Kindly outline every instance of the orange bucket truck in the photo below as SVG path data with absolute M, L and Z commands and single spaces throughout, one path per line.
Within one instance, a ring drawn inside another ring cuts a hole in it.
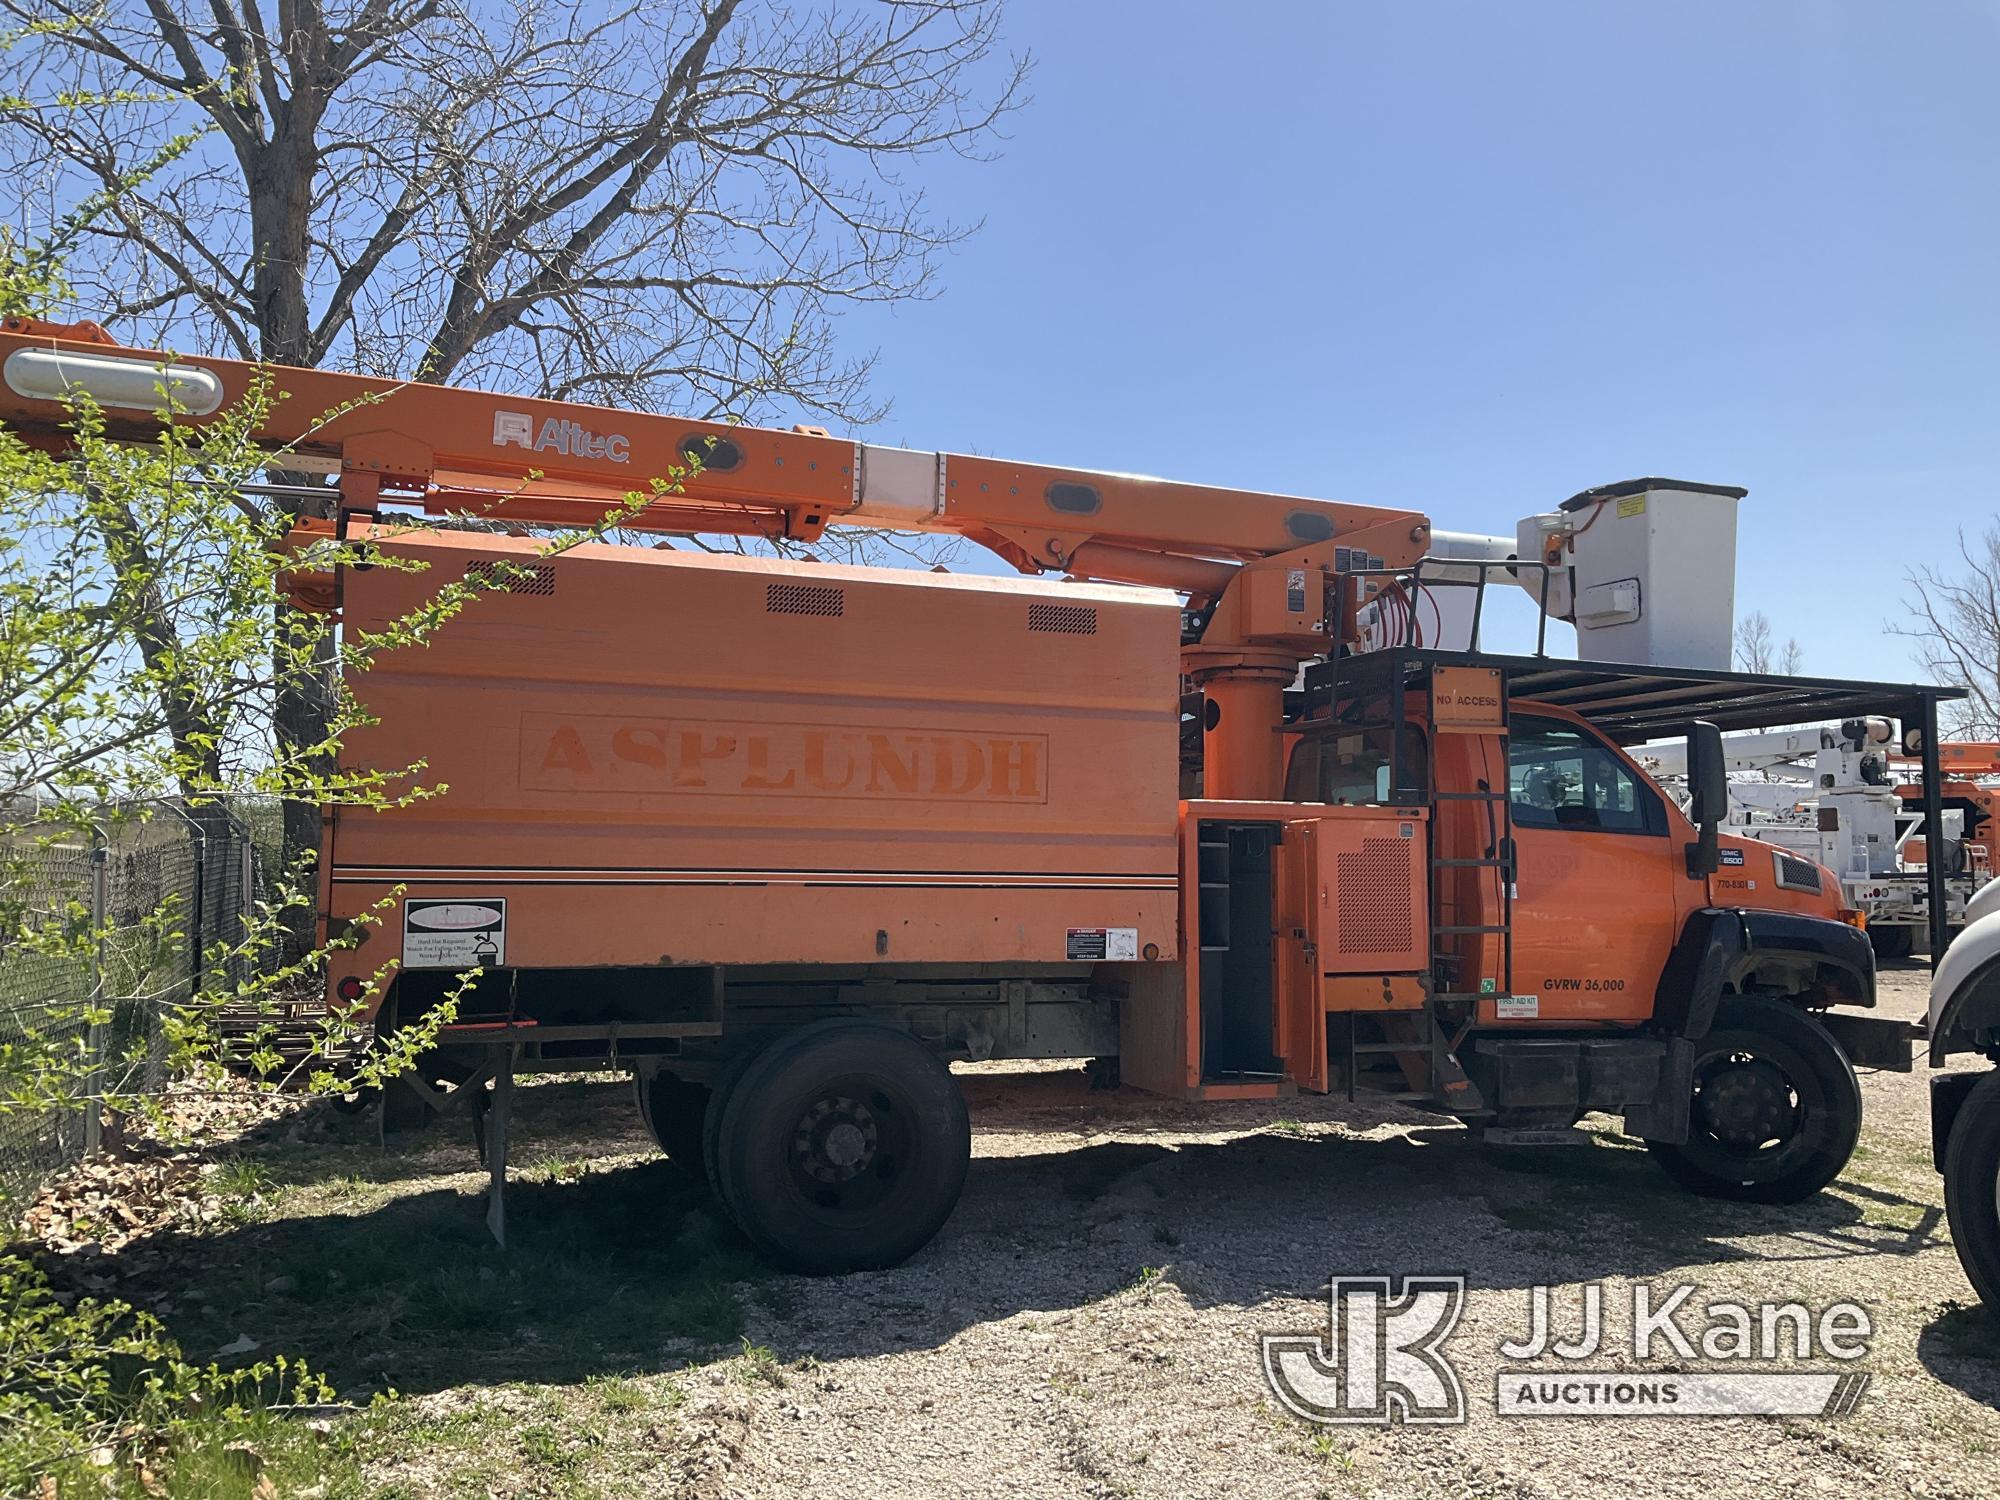
M 1717 831 L 1727 800 L 1719 731 L 1889 711 L 1928 727 L 1939 691 L 1723 671 L 1731 601 L 1714 598 L 1716 557 L 1733 555 L 1735 490 L 1654 479 L 1587 492 L 1506 540 L 1435 533 L 1422 513 L 872 444 L 290 368 L 263 431 L 288 468 L 326 472 L 339 534 L 430 565 L 422 572 L 342 566 L 310 591 L 351 630 L 394 621 L 444 581 L 514 563 L 426 648 L 389 652 L 352 683 L 378 722 L 343 745 L 351 765 L 426 764 L 447 794 L 390 812 L 334 810 L 319 857 L 323 922 L 340 929 L 386 901 L 395 915 L 331 957 L 328 986 L 395 1026 L 425 1014 L 474 966 L 481 977 L 401 1098 L 473 1110 L 492 1171 L 498 1234 L 511 1082 L 520 1070 L 630 1070 L 649 1129 L 775 1263 L 815 1272 L 888 1265 L 920 1249 L 953 1211 L 971 1148 L 952 1062 L 998 1058 L 1089 1059 L 1093 1077 L 1189 1101 L 1279 1098 L 1299 1090 L 1411 1100 L 1505 1141 L 1560 1137 L 1587 1111 L 1618 1113 L 1680 1183 L 1704 1193 L 1786 1202 L 1819 1191 L 1848 1161 L 1860 1119 L 1852 1062 L 1908 1066 L 1908 1028 L 1872 1018 L 1873 956 L 1830 871 L 1781 849 Z M 61 445 L 79 387 L 134 441 L 157 431 L 166 394 L 197 424 L 249 389 L 255 366 L 118 347 L 93 326 L 12 321 L 0 333 L 0 421 L 32 442 Z M 813 541 L 835 523 L 952 534 L 982 544 L 1026 576 L 1004 579 L 593 543 L 552 554 L 532 537 L 414 524 L 412 513 L 590 525 L 657 479 L 676 482 L 620 521 L 628 530 Z M 1488 584 L 1527 588 L 1546 618 L 1574 620 L 1585 661 L 1477 649 Z M 1625 746 L 1689 735 L 1690 809 L 1649 780 Z M 1696 552 L 1705 594 L 1675 581 Z

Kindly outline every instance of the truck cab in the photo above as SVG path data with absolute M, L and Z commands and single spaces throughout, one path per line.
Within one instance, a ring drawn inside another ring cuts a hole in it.
M 1411 696 L 1402 743 L 1409 777 L 1456 796 L 1433 812 L 1434 857 L 1444 865 L 1437 921 L 1454 928 L 1507 923 L 1507 934 L 1462 934 L 1447 947 L 1452 965 L 1483 973 L 1495 966 L 1492 950 L 1504 936 L 1512 945 L 1509 1019 L 1556 1025 L 1624 1026 L 1652 1019 L 1656 984 L 1690 920 L 1701 912 L 1729 910 L 1760 933 L 1815 934 L 1814 964 L 1769 952 L 1752 982 L 1810 997 L 1813 1007 L 1873 1004 L 1873 970 L 1861 960 L 1853 913 L 1843 906 L 1834 872 L 1787 849 L 1748 837 L 1719 833 L 1716 870 L 1693 868 L 1686 854 L 1700 830 L 1633 758 L 1578 715 L 1552 703 L 1513 702 L 1506 733 L 1428 732 L 1421 697 Z M 1287 788 L 1301 800 L 1356 804 L 1386 800 L 1390 736 L 1379 729 L 1330 739 L 1301 739 L 1292 752 Z M 1497 841 L 1502 811 L 1477 795 L 1481 787 L 1504 787 L 1514 872 L 1505 895 L 1478 860 Z M 1845 932 L 1823 932 L 1800 921 L 1837 923 Z
M 1329 1012 L 1325 1065 L 1294 1069 L 1299 1086 L 1427 1099 L 1502 1140 L 1565 1129 L 1588 1110 L 1620 1112 L 1677 1178 L 1703 1192 L 1781 1202 L 1819 1189 L 1843 1166 L 1858 1132 L 1859 1100 L 1852 1063 L 1908 1068 L 1908 1028 L 1862 1014 L 1875 1003 L 1873 954 L 1857 914 L 1845 908 L 1833 872 L 1784 848 L 1719 832 L 1719 810 L 1689 816 L 1624 747 L 1674 728 L 1719 743 L 1719 730 L 1694 716 L 1707 700 L 1743 706 L 1769 688 L 1746 676 L 1413 650 L 1310 669 L 1287 760 L 1286 796 L 1303 805 L 1398 808 L 1420 815 L 1430 874 L 1425 1012 L 1439 1029 L 1368 1006 Z M 1537 679 L 1557 690 L 1531 697 Z

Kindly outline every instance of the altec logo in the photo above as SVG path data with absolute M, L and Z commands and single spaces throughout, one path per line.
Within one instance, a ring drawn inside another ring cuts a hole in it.
M 520 776 L 524 788 L 571 792 L 788 795 L 874 799 L 1046 802 L 1048 741 L 1043 735 L 980 735 L 911 728 L 728 722 L 529 714 L 522 718 Z
M 495 411 L 493 441 L 496 446 L 516 446 L 533 452 L 552 452 L 572 458 L 628 463 L 630 450 L 628 437 L 620 434 L 597 435 L 573 421 L 551 417 L 544 420 L 538 430 L 534 418 L 526 413 Z

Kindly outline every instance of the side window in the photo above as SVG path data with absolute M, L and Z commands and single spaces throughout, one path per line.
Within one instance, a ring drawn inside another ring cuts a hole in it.
M 1665 822 L 1658 796 L 1590 732 L 1562 722 L 1517 714 L 1511 726 L 1509 762 L 1510 798 L 1514 823 L 1526 827 L 1576 829 L 1636 834 L 1665 834 Z
M 1291 801 L 1360 804 L 1389 802 L 1391 772 L 1389 733 L 1379 729 L 1343 735 L 1330 735 L 1302 740 L 1295 749 L 1287 771 L 1286 797 Z M 1427 745 L 1421 730 L 1408 725 L 1401 737 L 1402 781 L 1406 787 L 1427 788 L 1429 784 Z

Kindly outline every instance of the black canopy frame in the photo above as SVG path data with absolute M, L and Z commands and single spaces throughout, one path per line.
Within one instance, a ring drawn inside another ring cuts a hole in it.
M 1555 705 L 1576 713 L 1614 742 L 1626 746 L 1685 735 L 1696 721 L 1711 723 L 1723 732 L 1794 727 L 1873 716 L 1896 719 L 1901 731 L 1901 751 L 1919 759 L 1927 846 L 1939 851 L 1942 819 L 1938 705 L 1968 696 L 1964 688 L 1918 683 L 1894 683 L 1587 661 L 1405 646 L 1392 646 L 1315 664 L 1305 671 L 1301 712 L 1286 728 L 1296 732 L 1342 727 L 1331 717 L 1335 699 L 1363 686 L 1379 694 L 1401 679 L 1406 689 L 1423 688 L 1439 667 L 1471 667 L 1498 670 L 1510 705 L 1517 700 Z M 1945 866 L 1941 856 L 1926 860 L 1931 967 L 1935 969 L 1947 941 Z

